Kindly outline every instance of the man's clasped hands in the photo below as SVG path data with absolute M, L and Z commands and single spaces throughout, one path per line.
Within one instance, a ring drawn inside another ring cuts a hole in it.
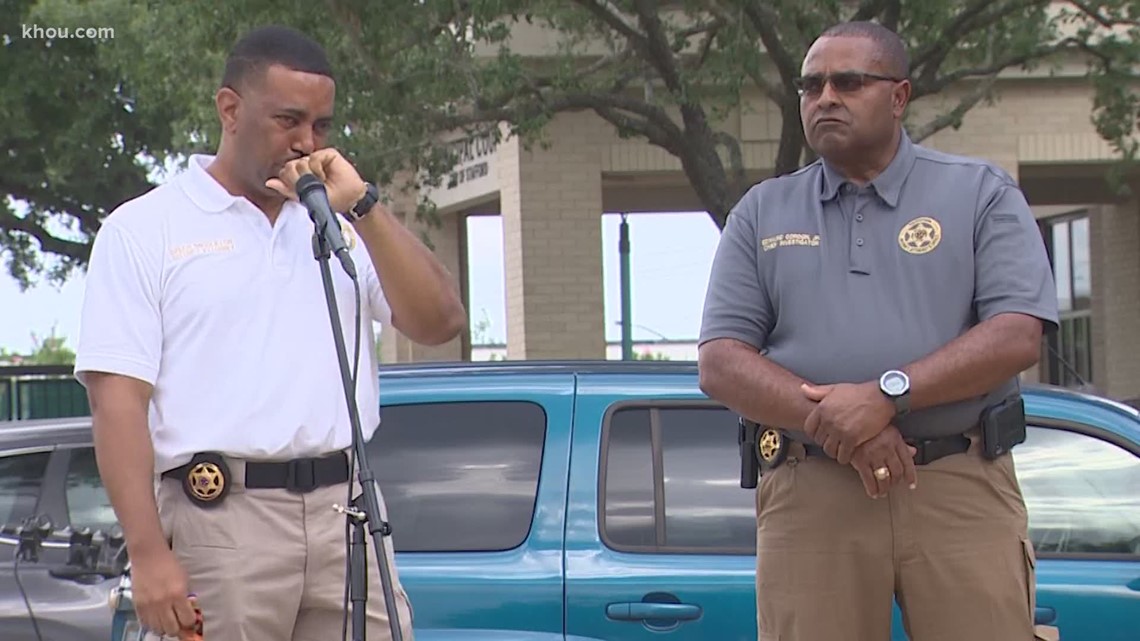
M 800 387 L 808 398 L 817 403 L 802 427 L 807 436 L 820 445 L 828 455 L 841 464 L 850 464 L 856 469 L 869 496 L 877 498 L 886 496 L 890 486 L 904 482 L 913 490 L 918 482 L 914 460 L 915 448 L 906 443 L 897 427 L 891 423 L 895 416 L 894 404 L 882 393 L 877 381 L 856 384 L 846 383 L 820 386 L 805 384 Z

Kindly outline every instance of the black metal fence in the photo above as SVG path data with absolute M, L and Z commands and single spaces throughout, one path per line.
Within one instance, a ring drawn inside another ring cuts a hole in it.
M 31 366 L 0 366 L 0 420 L 24 420 L 84 416 L 91 415 L 85 389 L 74 377 L 72 365 L 35 365 Z

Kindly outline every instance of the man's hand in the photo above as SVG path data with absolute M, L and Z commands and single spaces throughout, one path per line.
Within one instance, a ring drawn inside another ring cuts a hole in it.
M 885 429 L 895 414 L 894 407 L 882 393 L 876 383 L 814 386 L 806 384 L 802 386 L 805 395 L 818 404 L 805 421 L 804 432 L 841 464 L 848 464 L 855 449 L 871 439 Z
M 366 194 L 366 185 L 352 164 L 334 148 L 327 148 L 316 151 L 310 155 L 287 163 L 279 173 L 278 178 L 268 179 L 266 186 L 293 200 L 299 199 L 294 188 L 301 175 L 311 173 L 324 183 L 330 204 L 334 212 L 343 213 L 352 208 Z
M 138 619 L 144 627 L 156 633 L 176 637 L 184 630 L 193 629 L 196 619 L 192 601 L 188 594 L 188 577 L 170 548 L 163 546 L 143 556 L 132 558 L 131 569 L 132 598 Z
M 851 464 L 859 474 L 868 495 L 874 499 L 886 496 L 890 485 L 905 481 L 912 490 L 916 487 L 917 477 L 916 467 L 913 458 L 916 452 L 915 448 L 907 444 L 896 427 L 890 425 L 856 449 L 852 457 Z M 876 476 L 875 470 L 888 469 L 890 474 L 881 479 Z

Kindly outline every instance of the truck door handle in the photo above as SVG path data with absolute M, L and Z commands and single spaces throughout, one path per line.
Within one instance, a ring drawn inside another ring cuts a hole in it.
M 664 620 L 696 620 L 701 614 L 701 609 L 698 605 L 671 603 L 627 602 L 625 603 L 614 603 L 607 605 L 606 612 L 607 617 L 614 620 L 624 621 L 647 620 L 651 619 Z
M 1036 607 L 1035 610 L 1034 625 L 1047 625 L 1053 623 L 1056 619 L 1056 613 L 1054 609 L 1049 607 Z

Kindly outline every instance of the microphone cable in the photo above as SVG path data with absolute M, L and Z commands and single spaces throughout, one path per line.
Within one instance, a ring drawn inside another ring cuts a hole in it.
M 340 638 L 346 639 L 348 631 L 349 605 L 351 578 L 351 538 L 352 526 L 348 516 L 345 521 L 344 549 L 346 554 L 345 565 L 345 580 L 342 605 L 342 632 Z M 355 330 L 353 371 L 351 376 L 354 396 L 357 392 L 362 330 L 361 332 L 362 317 L 361 290 L 357 274 L 352 274 L 351 279 L 354 285 L 355 299 Z M 352 506 L 353 478 L 355 471 L 355 459 L 356 447 L 350 447 L 348 485 L 345 507 Z M 367 576 L 367 565 L 363 570 Z M 352 418 L 349 417 L 351 431 Z

